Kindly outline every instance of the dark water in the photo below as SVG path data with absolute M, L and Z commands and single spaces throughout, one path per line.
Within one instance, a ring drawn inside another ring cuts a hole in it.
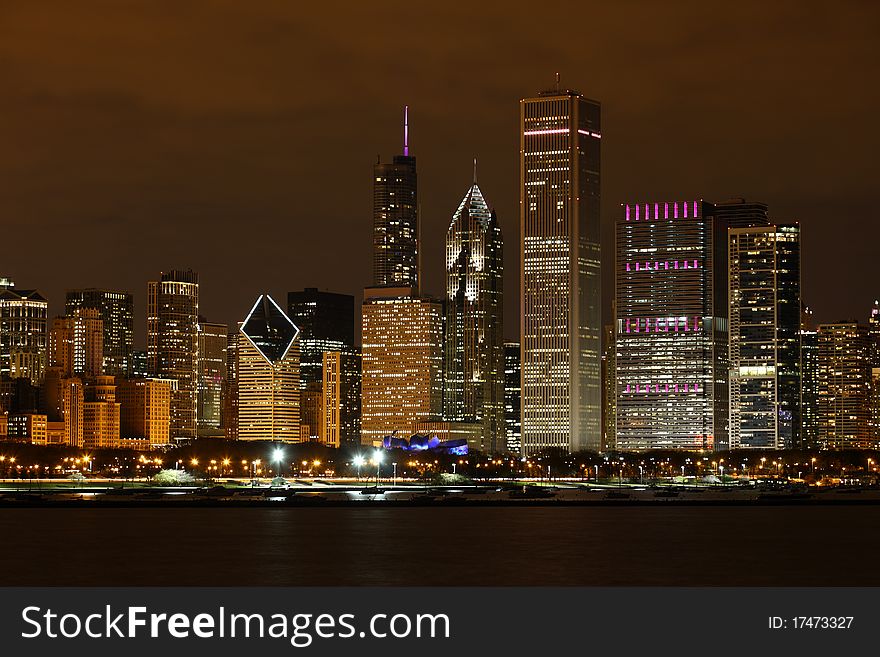
M 879 585 L 880 507 L 666 507 L 596 508 L 420 508 L 150 509 L 0 509 L 0 585 L 680 585 Z

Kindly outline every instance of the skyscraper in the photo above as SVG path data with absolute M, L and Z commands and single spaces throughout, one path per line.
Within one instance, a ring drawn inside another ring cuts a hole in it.
M 340 351 L 349 352 L 354 349 L 354 296 L 322 291 L 315 288 L 307 288 L 303 290 L 288 293 L 288 315 L 300 330 L 299 344 L 300 350 L 301 423 L 308 426 L 310 439 L 322 440 L 324 415 L 323 376 L 323 354 L 329 351 Z
M 239 330 L 237 383 L 238 389 L 238 439 L 243 440 L 268 440 L 292 442 L 300 442 L 300 400 L 298 328 L 270 296 L 265 293 L 258 298 Z
M 178 381 L 176 390 L 172 390 L 171 407 L 171 440 L 196 438 L 197 434 L 198 339 L 198 328 L 199 286 L 197 274 L 191 271 L 173 270 L 161 274 L 160 281 L 148 282 L 147 309 L 147 357 L 150 376 Z
M 221 435 L 224 404 L 223 397 L 226 385 L 228 328 L 226 324 L 210 323 L 201 318 L 198 325 L 198 361 L 197 422 L 199 435 Z
M 714 220 L 712 204 L 696 200 L 625 204 L 616 227 L 615 299 L 616 317 L 616 449 L 626 451 L 657 449 L 718 449 L 727 444 L 727 308 L 718 304 L 716 280 L 720 274 L 726 282 L 726 269 L 719 274 L 715 261 L 719 239 L 726 249 L 727 234 L 721 223 Z
M 103 325 L 99 310 L 87 307 L 74 308 L 72 315 L 52 319 L 52 327 L 49 333 L 48 356 L 49 366 L 61 368 L 63 376 L 68 377 L 77 375 L 96 376 L 103 374 L 104 353 L 103 348 Z
M 120 403 L 120 435 L 122 439 L 130 439 L 148 441 L 150 447 L 164 447 L 169 443 L 170 411 L 172 381 L 157 379 L 131 379 L 121 381 L 117 387 L 116 396 Z
M 415 296 L 413 288 L 366 288 L 362 311 L 362 411 L 361 440 L 365 445 L 380 444 L 384 437 L 397 432 L 404 435 L 412 431 L 417 422 L 439 419 L 442 412 L 443 322 L 443 303 L 429 297 Z
M 876 447 L 876 437 L 872 436 L 870 429 L 870 393 L 871 389 L 870 338 L 867 328 L 854 320 L 827 324 L 818 326 L 819 406 L 819 443 L 821 447 L 831 449 Z
M 446 236 L 446 328 L 444 358 L 444 394 L 443 415 L 446 420 L 458 422 L 477 422 L 481 424 L 479 449 L 487 453 L 506 451 L 504 404 L 503 285 L 503 241 L 496 215 L 488 205 L 475 181 L 455 211 Z
M 114 377 L 110 376 L 97 376 L 85 386 L 84 392 L 83 417 L 83 447 L 87 449 L 118 448 L 120 439 L 120 404 L 116 400 Z
M 408 136 L 408 108 L 404 120 L 404 153 L 394 157 L 391 163 L 376 162 L 373 171 L 373 286 L 410 287 L 419 289 L 419 238 L 416 158 L 409 155 Z
M 616 393 L 617 389 L 616 382 L 617 377 L 616 366 L 616 332 L 614 324 L 605 325 L 602 364 L 602 379 L 603 383 L 602 394 L 603 413 L 602 417 L 603 425 L 603 440 L 602 447 L 603 451 L 616 449 L 616 408 L 617 398 Z
M 729 229 L 729 278 L 730 448 L 790 449 L 801 446 L 800 432 L 801 360 L 800 335 L 801 306 L 800 291 L 800 231 L 796 224 Z
M 505 362 L 505 414 L 507 451 L 518 455 L 521 451 L 521 369 L 520 365 L 521 349 L 520 342 L 504 342 Z
M 240 323 L 237 329 L 227 334 L 226 362 L 226 377 L 224 393 L 224 417 L 223 424 L 225 436 L 228 440 L 238 440 L 238 352 L 240 328 Z
M 804 326 L 800 331 L 801 347 L 802 379 L 801 398 L 801 439 L 805 448 L 812 449 L 819 445 L 820 424 L 819 419 L 819 353 L 818 334 L 816 330 L 808 326 Z
M 326 351 L 323 355 L 323 401 L 322 405 L 324 416 L 322 423 L 323 429 L 322 441 L 326 444 L 336 447 L 360 443 L 361 417 L 361 354 L 353 350 L 344 352 L 340 351 Z
M 47 363 L 47 322 L 48 302 L 36 290 L 15 288 L 14 282 L 5 278 L 0 278 L 0 377 L 25 378 L 35 386 L 41 383 Z
M 288 315 L 300 330 L 301 385 L 304 389 L 311 383 L 322 383 L 322 373 L 323 353 L 327 351 L 341 351 L 354 349 L 354 297 L 350 295 L 321 291 L 316 288 L 307 288 L 301 291 L 288 292 Z
M 91 288 L 68 290 L 66 296 L 66 315 L 73 316 L 78 308 L 90 308 L 98 310 L 103 324 L 103 373 L 115 376 L 131 376 L 131 355 L 133 348 L 134 316 L 133 303 L 133 295 L 128 292 Z
M 521 233 L 522 447 L 526 455 L 554 446 L 570 450 L 599 449 L 601 444 L 600 337 L 600 147 L 601 141 L 600 104 L 572 90 L 562 90 L 558 88 L 520 101 L 520 201 Z

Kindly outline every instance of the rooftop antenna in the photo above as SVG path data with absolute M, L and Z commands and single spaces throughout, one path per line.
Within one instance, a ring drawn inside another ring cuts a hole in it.
M 404 156 L 409 156 L 408 147 L 408 105 L 405 105 L 404 122 Z
M 557 93 L 560 89 L 560 74 L 558 71 L 555 75 L 555 79 L 556 89 Z
M 476 185 L 477 183 L 477 159 L 478 158 L 474 157 L 473 164 L 474 165 L 473 170 L 473 184 Z

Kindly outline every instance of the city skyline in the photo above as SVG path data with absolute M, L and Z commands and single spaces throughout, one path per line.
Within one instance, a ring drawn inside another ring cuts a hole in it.
M 145 311 L 142 283 L 163 268 L 190 267 L 199 272 L 206 291 L 200 303 L 208 320 L 232 325 L 255 290 L 268 285 L 275 296 L 313 285 L 357 297 L 371 275 L 370 255 L 360 247 L 370 236 L 370 169 L 378 152 L 386 162 L 402 141 L 402 107 L 410 104 L 410 146 L 419 159 L 425 292 L 442 291 L 442 256 L 426 249 L 441 239 L 449 213 L 469 179 L 469 163 L 475 155 L 481 160 L 481 186 L 494 203 L 508 244 L 517 242 L 516 99 L 550 85 L 557 70 L 565 84 L 603 101 L 607 146 L 603 168 L 603 246 L 607 252 L 616 206 L 628 198 L 756 198 L 771 204 L 779 221 L 799 221 L 804 230 L 804 297 L 823 323 L 854 316 L 876 295 L 869 277 L 869 240 L 860 241 L 836 274 L 849 283 L 841 290 L 821 272 L 825 253 L 842 253 L 861 220 L 874 214 L 871 157 L 878 139 L 869 111 L 875 91 L 868 81 L 875 43 L 856 5 L 804 10 L 743 3 L 719 13 L 697 5 L 679 13 L 643 5 L 639 12 L 659 27 L 649 35 L 630 29 L 621 9 L 611 8 L 560 27 L 559 39 L 531 31 L 525 7 L 511 4 L 500 21 L 487 7 L 471 8 L 472 20 L 494 28 L 491 40 L 467 36 L 471 49 L 437 49 L 437 44 L 461 32 L 448 15 L 427 10 L 401 30 L 392 8 L 379 11 L 393 20 L 376 22 L 376 41 L 390 43 L 402 38 L 410 49 L 382 48 L 358 61 L 364 41 L 355 28 L 360 10 L 338 19 L 330 77 L 317 71 L 303 55 L 316 44 L 303 40 L 285 8 L 219 9 L 201 26 L 189 14 L 172 19 L 148 8 L 114 10 L 107 22 L 93 21 L 94 7 L 85 2 L 74 11 L 62 5 L 54 9 L 64 30 L 38 20 L 34 9 L 20 5 L 4 23 L 3 53 L 9 63 L 2 126 L 8 149 L 0 158 L 0 197 L 6 209 L 6 235 L 36 246 L 5 257 L 4 274 L 51 299 L 50 316 L 62 313 L 64 289 L 109 285 L 134 292 L 136 315 Z M 167 57 L 154 58 L 151 44 L 131 36 L 144 20 L 164 36 Z M 452 106 L 453 91 L 472 84 L 475 76 L 487 87 L 463 113 Z M 515 299 L 506 305 L 506 339 L 517 339 L 518 304 Z M 509 248 L 505 258 L 506 289 L 519 278 L 517 255 Z M 347 264 L 317 280 L 314 271 L 334 253 Z M 296 16 L 308 25 L 331 21 L 321 7 Z M 275 260 L 295 243 L 315 245 L 296 259 Z M 200 55 L 183 49 L 194 38 L 204 45 Z M 222 46 L 208 33 L 222 27 L 227 36 Z M 136 344 L 144 344 L 143 325 L 135 323 Z M 815 148 L 816 125 L 826 138 Z M 603 270 L 607 300 L 610 268 Z M 34 42 L 55 45 L 36 52 Z M 214 66 L 230 57 L 236 66 Z M 286 262 L 283 275 L 271 262 Z

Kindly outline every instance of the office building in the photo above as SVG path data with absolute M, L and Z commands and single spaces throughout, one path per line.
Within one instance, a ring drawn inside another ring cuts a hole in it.
M 223 434 L 224 393 L 226 386 L 228 328 L 226 324 L 210 323 L 201 318 L 198 325 L 198 369 L 197 414 L 198 432 L 200 436 L 218 436 Z
M 238 439 L 243 440 L 262 440 L 296 442 L 301 441 L 300 413 L 299 348 L 299 330 L 270 295 L 264 294 L 259 297 L 240 328 L 237 359 L 238 413 Z
M 172 270 L 161 274 L 160 281 L 148 282 L 147 309 L 147 356 L 149 376 L 157 378 L 172 379 L 177 382 L 177 389 L 172 392 L 171 415 L 171 441 L 191 439 L 197 437 L 197 390 L 199 377 L 198 366 L 198 326 L 199 290 L 198 275 L 191 271 Z
M 167 446 L 170 442 L 170 412 L 173 381 L 158 379 L 129 379 L 120 381 L 116 390 L 116 397 L 120 404 L 119 426 L 121 439 L 130 440 L 145 441 L 151 449 Z
M 818 385 L 819 446 L 826 449 L 867 448 L 876 447 L 876 437 L 872 435 L 870 428 L 871 392 L 871 343 L 868 328 L 855 321 L 837 322 L 818 326 Z
M 229 440 L 238 440 L 238 347 L 240 328 L 240 323 L 237 329 L 227 334 L 226 363 L 227 371 L 223 398 L 224 406 L 224 417 L 223 424 L 225 436 Z
M 323 431 L 323 441 L 326 445 L 337 447 L 360 443 L 361 422 L 361 356 L 359 352 L 353 351 L 325 351 L 323 355 Z
M 362 388 L 361 441 L 366 445 L 378 445 L 387 436 L 397 433 L 408 436 L 416 422 L 439 419 L 442 413 L 443 381 L 443 303 L 427 296 L 418 296 L 413 288 L 366 288 L 362 310 Z
M 600 104 L 574 91 L 561 89 L 557 88 L 520 101 L 521 323 L 522 403 L 522 449 L 526 456 L 548 448 L 562 448 L 572 451 L 601 448 L 600 259 Z
M 392 163 L 377 162 L 373 170 L 373 286 L 378 287 L 388 286 L 419 288 L 419 213 L 416 157 L 409 155 L 408 136 L 408 110 L 405 110 L 404 125 L 404 153 L 393 157 Z
M 354 347 L 354 296 L 322 291 L 315 288 L 307 288 L 303 290 L 288 293 L 288 315 L 300 331 L 300 382 L 302 394 L 301 421 L 303 427 L 308 426 L 308 436 L 310 440 L 322 440 L 324 432 L 323 354 L 328 351 L 351 351 Z
M 719 305 L 716 296 L 718 271 L 713 260 L 720 240 L 726 249 L 727 230 L 714 220 L 712 204 L 694 200 L 625 204 L 616 228 L 615 298 L 616 318 L 616 448 L 624 452 L 657 449 L 721 449 L 727 446 L 727 308 Z
M 86 308 L 95 309 L 100 313 L 103 329 L 102 347 L 103 351 L 103 373 L 119 377 L 136 376 L 131 370 L 131 355 L 133 348 L 134 322 L 134 309 L 133 296 L 130 292 L 92 288 L 68 290 L 66 296 L 66 315 L 73 316 L 77 309 Z
M 46 445 L 48 441 L 48 420 L 46 415 L 37 413 L 9 413 L 7 420 L 7 435 L 9 440 L 16 441 L 25 442 L 37 445 Z
M 801 447 L 801 366 L 800 231 L 797 225 L 776 225 L 729 229 L 729 270 L 730 448 L 788 449 Z
M 520 365 L 521 347 L 520 342 L 504 342 L 505 368 L 504 372 L 505 390 L 505 409 L 506 441 L 507 451 L 516 455 L 521 454 L 521 369 Z
M 506 451 L 504 396 L 503 291 L 503 245 L 501 232 L 495 212 L 490 209 L 475 181 L 463 198 L 454 214 L 446 235 L 446 330 L 444 356 L 444 393 L 443 414 L 445 420 L 457 422 L 475 422 L 481 425 L 479 450 L 488 453 Z
M 820 430 L 819 417 L 819 375 L 818 334 L 816 330 L 805 326 L 800 332 L 801 346 L 802 379 L 801 396 L 801 439 L 805 449 L 812 449 L 818 447 Z
M 115 380 L 113 376 L 99 376 L 87 383 L 84 391 L 83 418 L 83 449 L 99 449 L 118 448 L 120 444 L 120 403 L 117 402 Z
M 616 450 L 616 403 L 617 399 L 616 345 L 616 333 L 614 324 L 605 325 L 604 332 L 602 366 L 602 410 L 603 438 L 602 447 L 603 451 Z
M 40 386 L 47 362 L 47 320 L 48 302 L 36 290 L 16 288 L 14 282 L 6 278 L 0 278 L 0 377 L 25 378 L 35 386 Z
M 83 431 L 84 405 L 84 387 L 83 382 L 80 378 L 66 376 L 61 368 L 51 366 L 47 369 L 41 391 L 41 411 L 46 414 L 48 421 L 59 426 L 62 432 L 61 443 L 74 447 L 82 447 L 84 443 Z
M 103 322 L 97 309 L 84 307 L 74 309 L 71 315 L 53 318 L 48 341 L 48 366 L 60 368 L 64 376 L 97 376 L 103 373 L 104 354 L 103 347 Z

